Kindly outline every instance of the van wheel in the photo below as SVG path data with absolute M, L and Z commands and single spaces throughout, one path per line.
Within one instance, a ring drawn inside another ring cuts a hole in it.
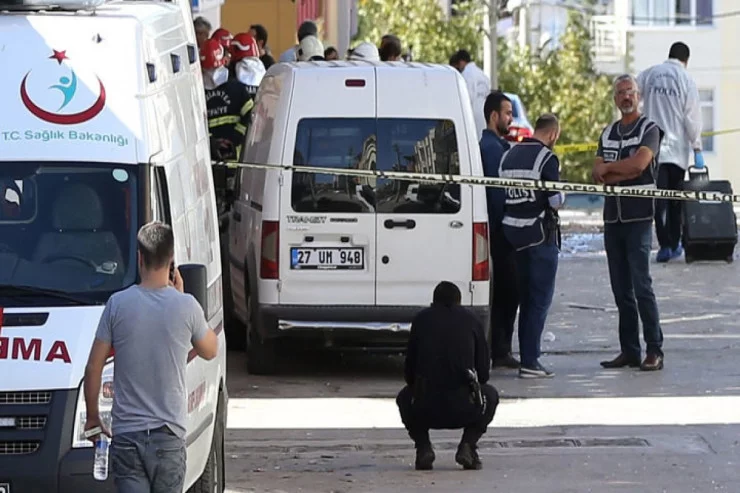
M 219 393 L 217 412 L 211 448 L 205 468 L 201 476 L 196 482 L 188 491 L 188 493 L 223 493 L 225 490 L 224 433 L 223 410 L 223 395 Z
M 258 375 L 270 375 L 275 373 L 277 364 L 276 341 L 273 339 L 265 339 L 260 336 L 258 328 L 255 323 L 257 319 L 251 295 L 248 295 L 246 300 L 249 319 L 247 330 L 247 369 L 248 373 Z

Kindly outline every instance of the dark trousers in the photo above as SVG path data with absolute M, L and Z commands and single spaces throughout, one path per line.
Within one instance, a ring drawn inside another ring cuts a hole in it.
M 486 402 L 482 412 L 475 412 L 473 416 L 463 416 L 457 408 L 465 407 L 465 403 L 454 408 L 446 409 L 441 406 L 436 406 L 432 409 L 421 409 L 415 408 L 413 400 L 413 389 L 406 385 L 399 393 L 396 400 L 401 419 L 416 447 L 431 445 L 429 429 L 464 429 L 461 441 L 472 445 L 476 445 L 478 441 L 487 430 L 487 426 L 492 422 L 499 402 L 499 395 L 496 389 L 488 384 L 482 384 L 481 390 Z
M 116 488 L 118 493 L 163 493 L 182 492 L 184 483 L 186 470 L 186 447 L 185 440 L 176 436 L 164 427 L 156 430 L 116 434 L 113 438 L 110 451 L 111 467 Z
M 500 230 L 491 234 L 491 258 L 493 265 L 491 316 L 491 354 L 494 361 L 511 353 L 514 327 L 517 311 L 519 307 L 519 293 L 517 284 L 516 259 L 515 252 Z
M 639 319 L 642 320 L 644 337 L 647 347 L 647 353 L 662 356 L 663 336 L 659 321 L 659 316 L 656 298 L 653 291 L 650 270 L 650 258 L 652 239 L 651 221 L 639 221 L 630 223 L 606 223 L 604 229 L 604 238 L 611 285 L 619 315 L 619 335 L 621 350 L 627 357 L 638 359 L 642 356 L 639 335 Z
M 537 362 L 540 355 L 541 339 L 549 309 L 553 299 L 558 263 L 558 247 L 553 241 L 545 243 L 516 252 L 518 278 L 521 297 L 518 333 L 522 366 L 532 366 Z
M 682 211 L 682 205 L 681 201 L 675 200 L 657 199 L 655 211 L 655 224 L 658 241 L 661 248 L 667 248 L 674 249 L 678 248 L 681 239 Z M 664 163 L 659 166 L 657 185 L 659 189 L 682 190 L 684 181 L 685 170 L 674 164 Z

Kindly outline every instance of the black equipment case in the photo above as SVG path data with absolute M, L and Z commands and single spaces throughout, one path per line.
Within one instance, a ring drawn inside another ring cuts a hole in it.
M 738 233 L 736 216 L 734 212 L 733 203 L 729 202 L 683 201 L 682 237 L 686 264 L 699 260 L 724 260 L 730 264 L 733 260 L 734 250 L 738 240 Z M 701 191 L 714 191 L 733 194 L 732 186 L 728 180 L 710 180 L 708 168 L 701 170 L 691 166 L 688 171 L 689 179 L 683 182 L 684 190 Z

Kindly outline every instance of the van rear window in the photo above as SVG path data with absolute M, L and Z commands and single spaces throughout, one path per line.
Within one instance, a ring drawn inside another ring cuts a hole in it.
M 294 155 L 294 165 L 325 167 L 340 169 L 365 169 L 417 173 L 460 174 L 459 157 L 454 124 L 448 120 L 416 119 L 395 119 L 314 118 L 301 120 L 298 125 Z M 314 213 L 373 213 L 457 213 L 461 208 L 459 186 L 440 184 L 421 184 L 410 181 L 295 172 L 292 179 L 292 207 L 295 212 Z

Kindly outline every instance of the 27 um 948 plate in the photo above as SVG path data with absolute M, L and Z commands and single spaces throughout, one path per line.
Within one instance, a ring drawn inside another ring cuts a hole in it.
M 296 270 L 360 270 L 364 269 L 364 249 L 360 247 L 295 247 L 291 249 L 291 269 Z

